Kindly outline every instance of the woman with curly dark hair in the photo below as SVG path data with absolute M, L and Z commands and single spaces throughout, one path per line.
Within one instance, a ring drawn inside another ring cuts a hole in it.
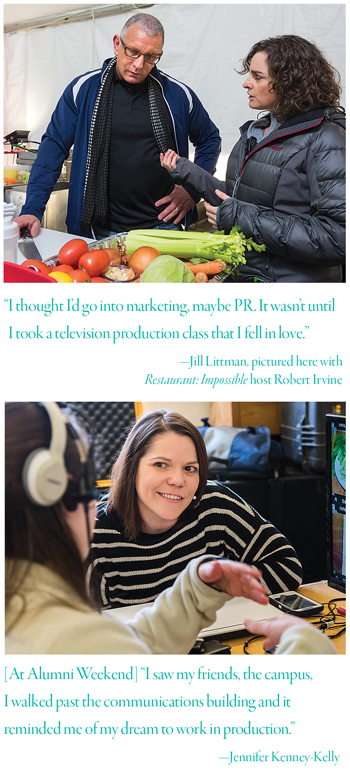
M 316 46 L 304 39 L 294 35 L 287 35 L 276 38 L 270 38 L 254 45 L 242 63 L 243 67 L 239 74 L 250 73 L 253 58 L 258 54 L 262 54 L 267 64 L 270 78 L 270 88 L 273 92 L 274 98 L 274 115 L 281 121 L 286 121 L 294 116 L 323 108 L 332 107 L 339 109 L 344 114 L 344 109 L 340 107 L 340 99 L 341 91 L 339 74 L 327 61 L 320 50 Z M 248 89 L 248 78 L 243 86 Z
M 345 112 L 340 105 L 340 76 L 315 45 L 295 35 L 285 35 L 257 42 L 244 59 L 241 74 L 248 74 L 243 86 L 247 91 L 250 108 L 259 111 L 257 120 L 246 122 L 240 129 L 241 137 L 229 156 L 225 184 L 169 151 L 160 159 L 175 181 L 204 196 L 209 223 L 228 234 L 233 226 L 240 226 L 245 235 L 266 246 L 266 252 L 248 252 L 247 264 L 241 267 L 239 277 L 230 277 L 228 281 L 297 282 L 342 282 L 345 257 Z

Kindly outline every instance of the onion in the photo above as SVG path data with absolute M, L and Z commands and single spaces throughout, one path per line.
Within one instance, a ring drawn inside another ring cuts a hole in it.
M 110 265 L 121 265 L 123 262 L 123 256 L 120 250 L 116 248 L 103 248 L 103 249 L 107 254 L 110 260 Z
M 161 254 L 158 250 L 152 247 L 145 246 L 141 246 L 133 252 L 131 256 L 128 261 L 128 265 L 137 273 L 138 277 L 142 274 L 147 267 L 155 258 L 160 256 Z

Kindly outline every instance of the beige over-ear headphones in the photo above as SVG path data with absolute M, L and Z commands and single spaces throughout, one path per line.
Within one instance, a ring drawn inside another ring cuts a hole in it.
M 67 440 L 67 428 L 65 420 L 57 404 L 52 402 L 43 402 L 41 404 L 48 414 L 51 426 L 51 436 L 50 447 L 36 449 L 30 453 L 24 464 L 22 475 L 23 486 L 26 493 L 33 503 L 49 507 L 60 501 L 68 486 L 68 476 L 64 461 L 64 456 Z

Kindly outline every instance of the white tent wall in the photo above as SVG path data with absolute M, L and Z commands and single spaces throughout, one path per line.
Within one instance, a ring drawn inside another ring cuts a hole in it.
M 191 86 L 202 101 L 222 135 L 224 155 L 229 152 L 237 138 L 239 125 L 256 114 L 248 108 L 246 93 L 242 88 L 243 78 L 234 70 L 240 68 L 240 62 L 254 43 L 266 37 L 284 34 L 297 34 L 310 40 L 320 47 L 330 61 L 341 74 L 343 86 L 345 77 L 345 5 L 341 4 L 260 4 L 155 4 L 142 10 L 158 17 L 165 26 L 165 48 L 160 67 L 167 73 Z M 121 30 L 124 23 L 134 12 L 130 11 L 103 18 L 5 34 L 6 79 L 5 90 L 5 134 L 18 128 L 30 130 L 30 138 L 39 141 L 57 101 L 67 84 L 75 77 L 89 70 L 99 68 L 104 59 L 113 55 L 113 35 Z M 50 4 L 43 6 L 50 15 Z M 343 91 L 342 105 L 346 101 Z

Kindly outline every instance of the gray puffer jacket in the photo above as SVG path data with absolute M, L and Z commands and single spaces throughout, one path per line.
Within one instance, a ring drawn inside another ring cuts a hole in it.
M 246 254 L 247 264 L 241 268 L 239 277 L 229 277 L 229 281 L 298 282 L 342 282 L 345 258 L 345 116 L 331 107 L 297 116 L 285 122 L 257 143 L 254 138 L 246 138 L 250 121 L 241 128 L 241 137 L 229 156 L 225 183 L 221 182 L 181 157 L 172 178 L 199 192 L 207 202 L 219 207 L 217 215 L 218 229 L 229 233 L 233 226 L 239 225 L 246 237 L 253 237 L 257 243 L 266 245 L 266 252 L 258 253 L 253 251 Z M 214 194 L 217 187 L 232 197 L 223 201 Z M 261 121 L 268 125 L 269 118 L 264 117 Z

